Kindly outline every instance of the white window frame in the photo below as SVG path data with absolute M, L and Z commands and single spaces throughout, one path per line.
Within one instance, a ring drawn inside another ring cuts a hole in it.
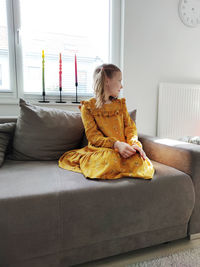
M 8 37 L 8 41 L 9 61 L 9 71 L 10 71 L 9 75 L 10 79 L 9 83 L 10 85 L 10 89 L 8 90 L 3 90 L 0 92 L 0 96 L 3 102 L 4 101 L 8 98 L 11 102 L 17 98 L 18 98 L 17 91 L 17 85 L 16 66 L 16 62 L 15 43 L 15 37 L 14 22 L 13 1 L 11 0 L 7 0 L 6 2 L 7 16 L 7 21 Z
M 10 81 L 11 90 L 2 92 L 0 92 L 0 103 L 10 102 L 13 103 L 18 103 L 18 98 L 23 98 L 29 100 L 41 100 L 42 94 L 33 94 L 23 92 L 23 74 L 22 49 L 20 33 L 20 5 L 19 0 L 7 0 L 7 12 L 8 30 L 9 52 Z M 109 22 L 109 62 L 118 65 L 123 72 L 123 53 L 124 19 L 124 10 L 125 0 L 109 0 L 109 6 L 110 11 Z M 55 94 L 48 92 L 48 100 L 52 101 L 56 100 L 60 96 Z M 65 93 L 63 93 L 63 99 L 73 101 L 75 96 L 71 97 Z M 79 96 L 79 101 L 86 98 L 85 96 Z

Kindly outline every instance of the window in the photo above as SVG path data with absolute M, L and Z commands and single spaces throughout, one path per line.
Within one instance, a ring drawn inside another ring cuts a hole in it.
M 6 4 L 6 0 L 0 0 L 0 92 L 2 91 L 6 91 L 10 89 L 10 85 L 9 83 L 10 79 L 9 74 L 9 61 L 8 42 L 8 34 L 7 19 Z
M 2 65 L 0 63 L 0 86 L 2 86 Z
M 92 83 L 93 79 L 92 75 L 95 67 L 105 62 L 111 62 L 119 65 L 120 54 L 117 60 L 113 60 L 119 51 L 120 41 L 120 20 L 119 11 L 121 7 L 121 0 L 54 0 L 50 1 L 46 0 L 0 0 L 0 94 L 8 96 L 8 91 L 14 98 L 21 97 L 40 98 L 42 93 L 42 50 L 44 50 L 45 58 L 45 87 L 46 95 L 52 99 L 59 95 L 59 54 L 62 53 L 62 86 L 63 96 L 68 99 L 75 96 L 75 53 L 77 57 L 78 79 L 78 92 L 79 96 L 88 97 L 93 95 Z
M 21 20 L 21 37 L 23 52 L 24 93 L 30 93 L 41 92 L 42 88 L 42 50 L 44 50 L 45 56 L 45 83 L 46 91 L 51 92 L 58 92 L 59 86 L 59 53 L 62 54 L 62 88 L 64 93 L 73 94 L 75 89 L 74 59 L 76 52 L 77 57 L 78 77 L 78 86 L 79 94 L 92 94 L 92 81 L 91 77 L 94 67 L 104 62 L 108 62 L 109 42 L 109 0 L 72 0 L 74 1 L 58 0 L 53 1 L 45 0 L 20 0 Z M 38 80 L 34 83 L 35 77 L 36 75 Z

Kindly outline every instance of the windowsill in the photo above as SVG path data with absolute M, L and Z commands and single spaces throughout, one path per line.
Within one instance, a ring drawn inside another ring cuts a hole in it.
M 25 93 L 24 95 L 16 97 L 17 96 L 11 95 L 1 95 L 0 93 L 0 97 L 2 96 L 4 97 L 0 98 L 0 105 L 18 105 L 19 103 L 20 98 L 24 99 L 27 102 L 34 105 L 50 106 L 63 107 L 70 106 L 75 107 L 81 104 L 79 103 L 71 103 L 74 102 L 75 102 L 76 97 L 72 94 L 73 95 L 63 95 L 61 99 L 67 103 L 55 103 L 60 99 L 59 95 L 52 94 L 48 94 L 48 95 L 46 98 L 47 101 L 49 101 L 48 103 L 38 102 L 42 100 L 42 96 L 37 94 L 31 94 Z M 85 95 L 79 95 L 77 99 L 78 101 L 79 102 L 83 101 L 81 100 L 86 100 L 94 96 L 91 94 L 87 94 Z
M 79 103 L 71 103 L 70 101 L 66 101 L 66 103 L 56 103 L 55 101 L 51 101 L 48 103 L 41 103 L 38 101 L 34 100 L 30 100 L 28 101 L 30 104 L 37 105 L 54 106 L 58 106 L 56 107 L 63 106 L 78 106 L 81 104 Z M 17 99 L 0 99 L 0 105 L 17 105 L 19 104 L 19 100 Z

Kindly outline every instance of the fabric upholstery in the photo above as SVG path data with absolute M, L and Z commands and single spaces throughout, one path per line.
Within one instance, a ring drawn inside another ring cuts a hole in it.
M 84 128 L 82 123 L 81 116 L 79 112 L 71 112 L 53 108 L 41 107 L 30 104 L 26 102 L 22 99 L 20 99 L 20 114 L 17 120 L 16 128 L 13 143 L 13 154 L 9 157 L 16 160 L 49 160 L 58 159 L 64 152 L 78 147 L 83 135 Z
M 4 123 L 0 124 L 0 167 L 1 167 L 4 161 L 5 156 L 7 151 L 8 151 L 9 145 L 9 143 L 12 138 L 13 137 L 16 124 L 17 123 L 11 122 L 7 122 L 9 123 Z
M 190 220 L 188 232 L 191 234 L 200 233 L 200 173 L 200 146 L 198 145 L 165 138 L 153 137 L 147 136 L 149 135 L 139 134 L 139 140 L 143 143 L 143 148 L 147 155 L 150 159 L 164 164 L 175 168 L 188 174 L 191 178 L 193 182 L 195 191 L 195 200 L 196 198 L 194 209 Z
M 80 266 L 91 266 L 85 262 L 90 262 L 93 266 L 95 266 L 93 261 L 132 251 L 142 248 L 156 245 L 161 244 L 165 242 L 185 238 L 185 234 L 187 231 L 187 224 L 183 224 L 177 226 L 168 228 L 145 232 L 140 233 L 127 236 L 120 238 L 116 238 L 97 243 L 82 247 L 75 248 L 68 250 L 63 250 L 58 253 L 44 255 L 37 257 L 31 258 L 24 261 L 16 262 L 12 264 L 9 264 L 9 267 L 64 267 L 73 266 L 78 264 L 85 263 Z
M 0 116 L 0 124 L 11 122 L 17 122 L 17 120 L 18 116 Z
M 186 237 L 189 233 L 199 233 L 199 212 L 198 207 L 200 190 L 199 185 L 199 146 L 188 144 L 169 145 L 162 143 L 160 139 L 139 134 L 139 139 L 142 143 L 145 151 L 151 159 L 156 170 L 154 179 L 148 180 L 125 178 L 118 180 L 106 180 L 98 181 L 86 179 L 80 174 L 60 169 L 57 165 L 57 161 L 22 161 L 6 160 L 0 172 L 0 266 L 19 267 L 65 267 L 114 255 Z M 195 201 L 194 189 L 197 196 Z M 195 213 L 193 211 L 195 202 Z
M 129 111 L 128 112 L 131 118 L 135 123 L 136 125 L 136 115 L 137 111 L 138 110 L 134 109 Z
M 0 194 L 1 198 L 0 205 L 0 239 L 0 266 L 26 260 L 57 253 L 58 257 L 68 258 L 68 262 L 72 256 L 75 261 L 74 249 L 81 251 L 91 246 L 95 248 L 96 244 L 104 244 L 106 249 L 106 244 L 113 245 L 117 239 L 126 240 L 130 237 L 135 236 L 135 240 L 131 247 L 141 247 L 147 245 L 142 233 L 151 233 L 180 226 L 181 232 L 174 232 L 174 236 L 166 236 L 174 239 L 187 236 L 187 225 L 194 205 L 194 188 L 190 177 L 182 172 L 173 168 L 153 161 L 156 170 L 155 177 L 151 180 L 134 179 L 126 178 L 119 180 L 96 181 L 84 178 L 82 174 L 71 172 L 58 168 L 57 161 L 16 161 L 6 160 L 0 173 Z M 151 243 L 155 242 L 157 239 L 156 234 L 152 238 Z M 77 259 L 84 257 L 78 254 Z M 99 256 L 97 252 L 92 257 Z

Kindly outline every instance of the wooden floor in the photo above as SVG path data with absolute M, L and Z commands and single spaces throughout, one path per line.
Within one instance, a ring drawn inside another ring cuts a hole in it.
M 169 255 L 176 252 L 190 248 L 200 247 L 200 239 L 192 240 L 190 240 L 187 238 L 179 240 L 170 242 L 166 244 L 159 245 L 152 247 L 138 250 L 115 256 L 110 257 L 103 260 L 94 261 L 89 263 L 77 265 L 77 266 L 84 267 L 104 266 L 115 267 L 123 267 L 129 264 L 154 258 L 155 257 L 160 257 L 164 256 Z

